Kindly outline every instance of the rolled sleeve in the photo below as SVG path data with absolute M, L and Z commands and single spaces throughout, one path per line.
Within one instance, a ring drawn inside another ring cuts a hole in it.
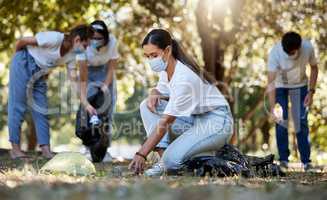
M 109 59 L 113 60 L 114 59 L 118 59 L 120 56 L 118 51 L 118 47 L 117 40 L 113 35 L 110 36 L 109 49 Z
M 55 32 L 40 32 L 35 35 L 35 36 L 38 46 L 43 47 L 48 47 L 46 48 L 54 47 L 60 45 L 62 40 L 61 35 L 61 33 Z

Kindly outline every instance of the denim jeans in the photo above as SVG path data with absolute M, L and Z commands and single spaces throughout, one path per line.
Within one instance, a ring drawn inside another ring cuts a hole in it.
M 276 123 L 276 136 L 278 151 L 279 151 L 280 161 L 287 161 L 290 154 L 288 143 L 288 108 L 289 96 L 292 104 L 291 109 L 297 139 L 298 147 L 300 154 L 301 158 L 301 162 L 305 164 L 310 162 L 310 151 L 309 132 L 307 115 L 307 111 L 304 105 L 304 100 L 307 94 L 307 86 L 303 86 L 303 87 L 291 89 L 287 88 L 276 88 L 276 102 L 280 104 L 283 110 L 283 119 L 281 123 Z
M 232 115 L 228 106 L 221 106 L 212 111 L 206 113 L 194 115 L 187 117 L 177 117 L 174 123 L 171 125 L 170 130 L 166 133 L 157 146 L 166 149 L 163 155 L 162 160 L 166 169 L 171 169 L 173 170 L 182 168 L 184 162 L 198 154 L 205 152 L 218 150 L 227 143 L 228 143 L 232 135 L 233 123 Z M 167 101 L 161 100 L 156 107 L 156 112 L 154 113 L 149 110 L 146 104 L 146 99 L 140 104 L 140 111 L 144 126 L 148 136 L 152 134 L 161 117 L 164 110 L 167 104 Z
M 9 80 L 8 114 L 9 141 L 12 143 L 19 144 L 20 142 L 20 138 L 21 126 L 23 122 L 25 113 L 29 110 L 31 111 L 34 124 L 36 129 L 37 141 L 39 145 L 48 145 L 50 141 L 49 127 L 49 123 L 48 118 L 46 113 L 48 106 L 47 95 L 47 86 L 46 81 L 42 78 L 37 78 L 33 84 L 34 85 L 29 84 L 32 79 L 35 79 L 35 74 L 40 72 L 41 68 L 35 64 L 34 58 L 30 55 L 26 49 L 24 49 L 15 53 L 15 54 L 11 62 Z M 29 87 L 32 88 L 32 92 L 29 96 L 27 93 Z M 33 98 L 33 107 L 27 103 Z M 41 109 L 36 109 L 34 106 Z

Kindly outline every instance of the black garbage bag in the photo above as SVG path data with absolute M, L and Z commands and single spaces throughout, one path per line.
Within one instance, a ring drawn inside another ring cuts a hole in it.
M 241 164 L 231 161 L 225 160 L 221 158 L 214 156 L 200 156 L 202 157 L 197 157 L 190 160 L 186 162 L 187 170 L 187 172 L 193 172 L 195 176 L 204 176 L 208 174 L 211 176 L 216 176 L 221 177 L 232 176 L 241 174 L 245 174 L 249 173 L 249 169 Z
M 107 149 L 110 143 L 109 132 L 108 134 L 109 129 L 108 120 L 108 115 L 107 115 L 109 107 L 105 104 L 108 99 L 105 95 L 109 95 L 105 93 L 99 88 L 98 88 L 97 92 L 93 95 L 88 98 L 89 103 L 96 109 L 100 108 L 104 110 L 97 115 L 101 123 L 95 124 L 90 123 L 90 119 L 91 117 L 81 105 L 80 106 L 76 118 L 76 123 L 75 132 L 76 136 L 80 138 L 85 146 L 87 146 L 90 150 L 91 156 L 93 162 L 101 162 L 106 155 Z
M 193 158 L 185 162 L 186 171 L 190 173 L 194 173 L 195 176 L 204 176 L 206 175 L 222 177 L 230 176 L 241 175 L 245 177 L 252 177 L 256 176 L 260 177 L 277 176 L 283 176 L 285 175 L 275 163 L 274 165 L 274 155 L 269 155 L 265 157 L 257 157 L 244 155 L 237 149 L 231 145 L 226 145 L 217 151 L 215 156 L 202 156 Z

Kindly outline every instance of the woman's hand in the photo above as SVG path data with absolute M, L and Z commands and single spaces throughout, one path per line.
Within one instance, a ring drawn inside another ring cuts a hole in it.
M 135 174 L 140 174 L 140 173 L 142 174 L 144 170 L 145 166 L 145 158 L 144 158 L 141 156 L 136 154 L 133 159 L 129 165 L 129 170 L 133 170 Z
M 104 83 L 103 85 L 102 83 L 101 90 L 104 94 L 105 93 L 109 91 L 108 86 L 108 85 Z
M 160 100 L 160 95 L 155 94 L 151 94 L 151 96 L 150 94 L 147 100 L 147 106 L 151 112 L 155 113 L 156 111 L 156 106 Z
M 97 111 L 96 110 L 91 104 L 87 104 L 85 107 L 86 111 L 92 116 L 93 115 L 97 115 Z

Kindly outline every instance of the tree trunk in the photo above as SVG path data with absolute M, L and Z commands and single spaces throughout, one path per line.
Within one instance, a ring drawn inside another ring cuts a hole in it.
M 233 43 L 235 31 L 238 30 L 232 30 L 228 32 L 224 32 L 224 20 L 227 14 L 227 11 L 220 8 L 216 7 L 214 1 L 208 0 L 199 0 L 195 11 L 197 27 L 198 32 L 201 39 L 201 44 L 205 66 L 205 70 L 209 72 L 216 80 L 218 83 L 218 87 L 222 93 L 226 96 L 231 108 L 233 113 L 233 99 L 229 93 L 229 88 L 224 81 L 225 69 L 223 65 L 225 53 L 226 48 Z M 239 21 L 238 17 L 244 1 L 235 1 L 231 0 L 228 3 L 232 11 L 233 16 L 232 19 L 235 27 L 238 27 L 237 24 Z M 237 144 L 237 135 L 234 129 L 232 140 L 232 144 Z M 217 26 L 221 28 L 219 32 L 216 28 Z

